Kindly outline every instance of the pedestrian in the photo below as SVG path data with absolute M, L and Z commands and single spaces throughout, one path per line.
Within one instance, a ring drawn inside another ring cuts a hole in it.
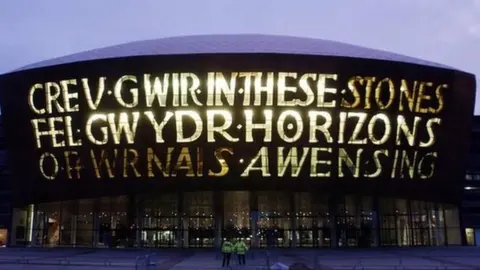
M 234 248 L 234 249 L 238 257 L 239 266 L 240 265 L 245 265 L 246 263 L 246 253 L 248 250 L 248 248 L 246 244 L 240 239 L 235 243 Z
M 223 255 L 222 266 L 223 267 L 229 267 L 230 260 L 232 252 L 233 252 L 234 248 L 233 244 L 227 239 L 223 242 L 221 249 Z

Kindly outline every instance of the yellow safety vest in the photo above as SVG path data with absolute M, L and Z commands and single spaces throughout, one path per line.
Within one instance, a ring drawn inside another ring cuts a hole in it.
M 227 241 L 225 241 L 222 245 L 222 252 L 225 253 L 232 253 L 233 251 L 233 244 L 231 242 Z
M 248 249 L 248 248 L 244 242 L 238 242 L 236 243 L 234 248 L 235 248 L 236 253 L 241 255 L 245 254 Z

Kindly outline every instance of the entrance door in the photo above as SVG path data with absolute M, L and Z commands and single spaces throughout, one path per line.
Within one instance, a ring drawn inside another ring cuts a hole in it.
M 171 230 L 161 230 L 156 232 L 156 247 L 159 248 L 171 247 L 175 247 L 175 231 Z
M 194 248 L 198 248 L 213 247 L 214 245 L 214 230 L 212 229 L 207 229 L 201 228 L 195 229 L 191 228 L 193 229 L 189 229 L 188 235 L 189 237 L 189 247 Z

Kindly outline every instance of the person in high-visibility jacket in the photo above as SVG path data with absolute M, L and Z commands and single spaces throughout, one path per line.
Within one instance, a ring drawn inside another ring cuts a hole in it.
M 221 250 L 223 254 L 222 267 L 229 267 L 229 265 L 232 252 L 233 254 L 234 249 L 234 245 L 228 239 L 224 241 L 222 245 Z
M 239 265 L 245 265 L 246 263 L 246 253 L 248 250 L 248 248 L 246 244 L 240 239 L 235 243 L 234 248 L 234 249 L 238 257 Z

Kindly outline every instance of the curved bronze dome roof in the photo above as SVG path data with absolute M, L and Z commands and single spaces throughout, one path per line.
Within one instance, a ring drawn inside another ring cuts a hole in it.
M 253 54 L 257 53 L 278 54 L 290 54 L 332 56 L 371 59 L 402 62 L 451 69 L 450 67 L 428 61 L 393 53 L 332 41 L 319 39 L 272 35 L 246 34 L 234 34 L 230 35 L 205 35 L 172 37 L 126 43 L 87 51 L 43 61 L 25 66 L 15 71 L 86 61 L 103 59 L 142 56 L 155 55 L 207 54 Z

